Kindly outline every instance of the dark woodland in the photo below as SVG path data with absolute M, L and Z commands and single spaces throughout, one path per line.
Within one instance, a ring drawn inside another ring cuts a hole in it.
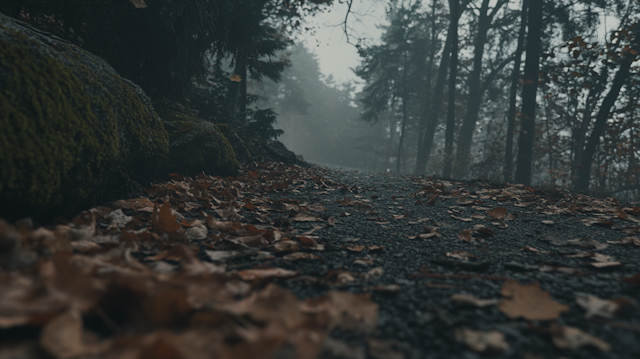
M 370 0 L 384 9 L 377 18 L 361 12 L 361 0 L 1 0 L 0 5 L 0 359 L 71 358 L 376 359 L 461 358 L 640 358 L 640 0 Z M 344 21 L 336 26 L 360 57 L 352 71 L 358 80 L 343 82 L 321 71 L 321 61 L 303 35 L 315 32 L 311 19 L 336 10 Z M 379 38 L 356 33 L 352 24 L 365 21 L 379 30 Z

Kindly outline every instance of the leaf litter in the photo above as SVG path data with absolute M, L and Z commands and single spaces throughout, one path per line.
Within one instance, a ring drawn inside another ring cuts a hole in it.
M 509 351 L 510 331 L 465 329 L 455 317 L 468 310 L 502 313 L 503 320 L 550 321 L 545 340 L 564 350 L 575 350 L 588 345 L 607 352 L 612 345 L 575 327 L 555 323 L 570 307 L 557 301 L 537 284 L 522 284 L 505 276 L 467 274 L 488 269 L 492 262 L 480 260 L 491 243 L 510 222 L 520 217 L 519 209 L 530 209 L 548 217 L 549 229 L 561 230 L 563 222 L 552 216 L 582 214 L 586 227 L 621 231 L 627 235 L 616 241 L 601 241 L 585 236 L 572 240 L 546 231 L 538 235 L 552 246 L 580 246 L 591 252 L 540 250 L 533 240 L 517 252 L 529 259 L 552 254 L 604 270 L 625 264 L 610 255 L 599 253 L 610 245 L 638 246 L 639 226 L 618 226 L 619 221 L 637 222 L 638 209 L 579 195 L 551 202 L 534 194 L 534 189 L 519 185 L 467 190 L 460 182 L 414 179 L 421 189 L 410 195 L 415 206 L 438 206 L 451 199 L 456 203 L 440 216 L 419 217 L 405 203 L 401 213 L 398 208 L 405 195 L 394 194 L 391 214 L 381 214 L 377 205 L 384 198 L 364 194 L 372 188 L 365 186 L 346 186 L 306 169 L 274 163 L 249 165 L 237 179 L 197 175 L 195 179 L 173 173 L 172 181 L 145 189 L 148 198 L 123 200 L 82 213 L 71 222 L 45 228 L 0 222 L 0 330 L 39 328 L 38 348 L 57 358 L 94 357 L 183 357 L 258 358 L 281 357 L 315 358 L 322 352 L 356 358 L 405 358 L 410 351 L 405 342 L 380 339 L 378 296 L 400 299 L 413 283 L 398 276 L 381 258 L 396 252 L 396 227 L 416 228 L 410 239 L 431 239 L 412 243 L 433 246 L 456 237 L 449 229 L 451 220 L 473 229 L 457 230 L 460 242 L 446 251 L 447 260 L 430 260 L 449 268 L 445 274 L 423 268 L 418 276 L 433 279 L 420 286 L 431 291 L 448 291 L 452 310 L 434 309 L 440 321 L 454 327 L 450 338 L 481 354 L 498 354 Z M 372 245 L 366 235 L 350 234 L 361 239 L 355 244 L 339 245 L 319 232 L 368 215 L 373 232 L 388 233 L 390 246 Z M 626 297 L 608 300 L 588 294 L 575 293 L 575 303 L 589 320 L 611 320 L 637 304 Z M 492 271 L 512 268 L 545 271 L 582 276 L 584 272 L 561 263 L 538 261 L 535 266 L 524 260 L 507 267 L 492 267 Z M 501 300 L 490 295 L 470 292 L 465 282 L 503 282 Z M 323 293 L 300 300 L 286 288 L 289 282 L 327 288 Z M 351 345 L 329 337 L 334 330 L 353 332 L 364 338 L 364 345 Z M 325 250 L 352 256 L 342 266 L 331 268 L 326 261 Z M 303 189 L 312 193 L 302 201 L 268 194 L 303 193 Z M 639 275 L 628 274 L 621 282 L 631 287 L 639 285 Z M 332 206 L 347 209 L 340 221 Z M 307 266 L 322 266 L 326 272 L 309 271 Z M 330 201 L 319 198 L 333 194 L 341 196 Z M 619 323 L 618 327 L 633 330 L 633 325 Z M 510 209 L 495 202 L 512 203 Z

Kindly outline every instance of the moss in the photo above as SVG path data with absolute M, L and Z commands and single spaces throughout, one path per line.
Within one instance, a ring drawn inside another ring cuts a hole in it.
M 54 44 L 59 52 L 55 52 L 15 30 L 0 25 L 0 30 L 4 33 L 0 40 L 0 199 L 2 206 L 0 214 L 9 217 L 48 215 L 60 211 L 72 211 L 89 204 L 98 190 L 114 185 L 117 180 L 114 174 L 129 167 L 146 168 L 153 158 L 168 152 L 168 136 L 152 108 L 144 105 L 133 87 L 114 74 L 96 71 L 83 64 L 97 59 L 77 48 L 64 44 Z M 74 56 L 86 61 L 81 64 L 74 60 Z M 105 92 L 105 80 L 112 87 Z
M 251 158 L 251 152 L 237 133 L 233 131 L 229 124 L 224 123 L 220 123 L 215 125 L 221 133 L 228 139 L 234 149 L 236 154 L 236 158 L 243 163 L 249 161 Z
M 169 109 L 164 109 L 159 111 L 170 137 L 170 153 L 166 170 L 170 172 L 178 172 L 192 175 L 203 171 L 208 174 L 217 175 L 235 175 L 239 166 L 235 152 L 232 145 L 216 126 L 195 116 Z

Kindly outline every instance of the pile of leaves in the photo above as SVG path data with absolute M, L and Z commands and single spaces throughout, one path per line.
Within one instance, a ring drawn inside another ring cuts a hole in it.
M 285 200 L 273 201 L 264 195 L 285 188 L 291 191 L 310 182 L 319 189 L 339 185 L 295 166 L 268 163 L 245 170 L 240 178 L 219 178 L 202 174 L 193 179 L 174 174 L 172 181 L 146 189 L 149 197 L 118 201 L 109 207 L 98 207 L 81 214 L 69 223 L 36 228 L 27 220 L 10 225 L 0 219 L 0 263 L 5 270 L 0 273 L 0 352 L 4 355 L 31 358 L 42 357 L 43 351 L 56 358 L 100 357 L 109 358 L 266 358 L 288 354 L 300 358 L 314 358 L 320 353 L 329 333 L 335 329 L 367 333 L 377 326 L 378 307 L 367 294 L 353 294 L 341 291 L 329 291 L 326 295 L 301 301 L 289 291 L 275 284 L 274 280 L 296 276 L 297 271 L 260 266 L 240 271 L 227 267 L 222 260 L 239 256 L 267 257 L 284 251 L 288 260 L 295 261 L 318 256 L 310 252 L 322 250 L 324 245 L 310 235 L 298 235 L 287 225 L 289 221 L 323 221 L 313 213 L 319 207 Z M 263 225 L 247 225 L 247 214 Z
M 396 179 L 387 183 L 375 182 L 385 175 L 371 174 L 360 186 L 355 179 L 348 186 L 330 178 L 324 170 L 272 162 L 247 165 L 236 178 L 201 175 L 191 178 L 172 173 L 172 180 L 145 189 L 147 197 L 122 200 L 86 211 L 70 221 L 37 228 L 29 219 L 10 224 L 0 219 L 0 357 L 109 358 L 300 358 L 335 357 L 354 359 L 369 357 L 380 359 L 403 358 L 414 349 L 388 336 L 389 314 L 398 309 L 424 323 L 437 335 L 447 337 L 448 350 L 469 350 L 483 354 L 510 354 L 514 340 L 493 325 L 508 319 L 515 327 L 544 338 L 560 351 L 594 347 L 597 353 L 613 351 L 612 342 L 587 331 L 583 322 L 565 321 L 579 307 L 585 320 L 640 333 L 634 322 L 617 320 L 631 308 L 637 309 L 637 301 L 623 295 L 606 300 L 594 294 L 576 292 L 561 298 L 536 274 L 553 272 L 560 283 L 571 277 L 616 270 L 623 285 L 638 288 L 640 277 L 628 263 L 630 256 L 611 249 L 640 247 L 640 207 L 564 192 L 547 192 L 520 185 L 452 182 L 421 177 Z M 526 227 L 525 215 L 540 228 L 567 226 L 612 230 L 619 239 L 603 241 L 585 237 L 572 239 L 546 234 L 534 242 L 504 235 Z M 439 307 L 423 308 L 415 314 L 404 307 L 422 300 L 440 297 Z M 515 273 L 529 272 L 527 284 L 514 280 Z M 487 292 L 479 282 L 502 283 Z M 455 319 L 453 314 L 472 318 L 465 323 Z M 409 261 L 401 257 L 403 250 L 411 256 Z M 581 269 L 569 265 L 581 262 Z

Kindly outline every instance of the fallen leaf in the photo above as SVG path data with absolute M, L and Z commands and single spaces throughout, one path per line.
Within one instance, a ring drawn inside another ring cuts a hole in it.
M 295 216 L 296 217 L 291 218 L 292 221 L 303 222 L 312 222 L 321 221 L 321 219 L 317 217 L 312 216 L 302 213 L 300 213 Z
M 253 281 L 257 279 L 283 278 L 290 278 L 297 275 L 300 272 L 298 271 L 287 270 L 282 268 L 271 268 L 267 269 L 251 269 L 243 270 L 236 272 L 242 280 L 247 281 Z
M 509 345 L 504 338 L 504 334 L 498 331 L 478 331 L 464 328 L 455 330 L 456 341 L 463 342 L 472 350 L 479 353 L 497 353 L 509 349 Z
M 377 267 L 372 269 L 367 272 L 362 274 L 362 276 L 365 281 L 369 281 L 375 277 L 381 276 L 384 272 L 382 268 L 381 267 Z
M 280 241 L 273 244 L 274 251 L 275 253 L 296 252 L 299 250 L 298 243 L 293 241 L 287 240 L 289 241 Z
M 144 0 L 130 0 L 130 1 L 135 7 L 140 9 L 142 8 L 146 8 L 147 6 Z
M 143 208 L 147 208 L 151 207 L 152 208 L 154 207 L 154 203 L 147 198 L 138 198 L 134 199 L 124 200 L 119 200 L 113 203 L 113 206 L 117 208 L 127 209 L 134 210 L 139 210 Z
M 576 303 L 585 309 L 585 319 L 597 318 L 612 319 L 626 306 L 635 305 L 635 302 L 626 298 L 622 298 L 615 300 L 605 300 L 592 295 L 581 293 L 575 294 Z
M 589 263 L 589 265 L 590 265 L 597 268 L 607 268 L 621 266 L 622 264 L 623 263 L 616 261 L 612 261 L 614 262 L 599 262 Z
M 633 236 L 628 237 L 620 238 L 618 241 L 623 244 L 633 244 L 636 246 L 640 246 L 640 238 Z
M 362 245 L 352 245 L 350 246 L 346 246 L 345 249 L 346 249 L 353 252 L 359 252 L 363 251 L 366 247 Z
M 552 336 L 552 340 L 555 346 L 561 349 L 577 349 L 586 345 L 590 345 L 599 349 L 602 351 L 608 351 L 612 347 L 607 342 L 603 341 L 598 338 L 586 333 L 575 327 L 565 326 L 555 323 L 551 323 L 549 328 Z
M 205 252 L 209 258 L 213 261 L 223 261 L 236 257 L 240 255 L 240 253 L 235 251 L 219 251 L 205 250 Z
M 468 306 L 482 308 L 487 306 L 496 305 L 499 301 L 496 299 L 480 299 L 470 295 L 462 294 L 453 294 L 450 299 L 457 304 L 463 306 Z
M 176 223 L 177 216 L 172 213 L 170 204 L 166 202 L 160 207 L 156 201 L 154 206 L 154 210 L 151 217 L 151 220 L 154 227 L 162 232 L 169 233 L 174 233 L 181 227 L 180 223 Z
M 471 230 L 463 230 L 458 234 L 458 238 L 463 241 L 468 242 L 472 240 L 473 239 L 471 236 Z
M 600 250 L 604 249 L 608 247 L 608 244 L 598 242 L 586 236 L 584 236 L 584 237 L 576 239 L 570 240 L 566 240 L 567 244 L 593 248 Z
M 504 296 L 510 298 L 501 300 L 498 304 L 500 311 L 510 318 L 515 319 L 521 317 L 530 320 L 553 320 L 559 318 L 561 313 L 569 310 L 568 306 L 559 303 L 553 300 L 548 291 L 544 291 L 540 289 L 538 282 L 531 284 L 521 284 L 516 281 L 508 281 L 501 287 L 501 292 Z
M 291 253 L 284 256 L 283 257 L 284 260 L 289 261 L 311 260 L 313 260 L 320 259 L 321 257 L 310 253 L 298 252 L 294 253 Z
M 507 215 L 507 209 L 504 207 L 499 207 L 486 211 L 487 214 L 494 219 L 502 219 L 506 217 Z
M 630 277 L 624 277 L 624 281 L 629 284 L 636 285 L 640 285 L 640 273 Z
M 477 256 L 469 252 L 457 250 L 458 251 L 447 252 L 445 256 L 455 258 L 462 259 L 472 259 L 477 258 Z
M 84 353 L 84 345 L 82 341 L 83 325 L 82 317 L 77 309 L 72 309 L 59 315 L 45 325 L 40 336 L 40 345 L 50 354 L 56 358 L 63 359 L 78 357 Z

